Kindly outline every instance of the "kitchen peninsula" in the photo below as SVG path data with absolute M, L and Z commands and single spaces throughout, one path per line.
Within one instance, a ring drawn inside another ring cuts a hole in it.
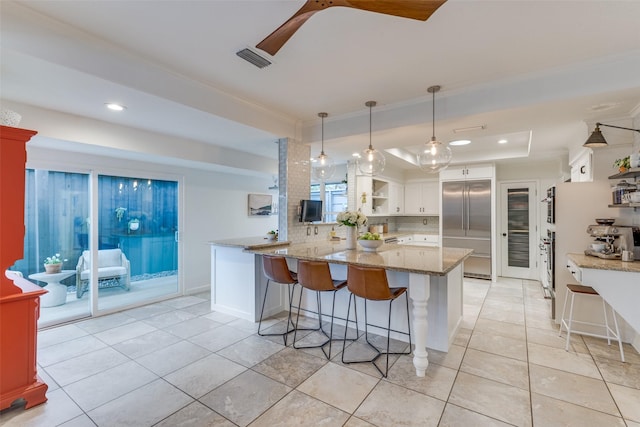
M 232 314 L 254 321 L 258 320 L 266 279 L 262 272 L 261 256 L 265 254 L 284 255 L 293 271 L 298 259 L 324 261 L 330 264 L 332 276 L 337 279 L 346 279 L 347 264 L 386 268 L 391 286 L 408 286 L 411 303 L 412 337 L 415 344 L 414 365 L 418 376 L 424 376 L 428 363 L 426 347 L 446 352 L 449 348 L 462 319 L 462 269 L 464 260 L 471 255 L 472 250 L 456 248 L 406 246 L 395 244 L 385 244 L 376 252 L 366 252 L 360 249 L 347 250 L 344 242 L 323 242 L 291 244 L 287 242 L 269 242 L 260 238 L 211 241 L 212 269 L 212 309 Z M 265 316 L 275 314 L 286 309 L 286 293 L 283 286 L 282 291 L 270 293 L 265 310 Z M 338 317 L 346 317 L 346 292 L 337 303 L 336 312 Z M 397 312 L 399 319 L 405 314 Z M 375 324 L 376 312 L 372 310 Z
M 581 284 L 594 288 L 611 307 L 635 330 L 636 334 L 640 334 L 640 312 L 637 307 L 640 300 L 640 261 L 626 262 L 618 260 L 608 260 L 582 254 L 570 253 L 567 256 L 567 267 L 576 280 Z

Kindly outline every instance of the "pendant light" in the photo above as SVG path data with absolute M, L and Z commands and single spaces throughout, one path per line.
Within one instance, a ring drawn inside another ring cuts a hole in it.
M 428 88 L 428 92 L 432 94 L 432 114 L 432 125 L 433 131 L 431 140 L 427 142 L 421 151 L 417 155 L 417 161 L 420 168 L 425 171 L 431 173 L 436 173 L 447 168 L 452 158 L 452 150 L 446 145 L 444 145 L 435 138 L 435 93 L 439 91 L 441 87 L 437 85 Z
M 312 171 L 314 178 L 323 182 L 333 176 L 335 171 L 335 165 L 333 161 L 330 157 L 325 154 L 324 149 L 324 120 L 328 115 L 325 111 L 317 114 L 322 120 L 322 134 L 322 146 L 320 155 L 312 160 Z
M 385 164 L 385 157 L 381 152 L 373 148 L 371 140 L 372 140 L 372 107 L 376 106 L 376 101 L 368 101 L 364 104 L 369 108 L 369 144 L 368 148 L 362 151 L 356 161 L 358 168 L 362 174 L 372 176 L 380 174 L 384 170 Z

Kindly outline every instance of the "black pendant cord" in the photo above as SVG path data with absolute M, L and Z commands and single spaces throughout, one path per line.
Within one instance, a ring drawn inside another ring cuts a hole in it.
M 369 105 L 370 115 L 369 125 L 370 129 L 370 135 L 369 150 L 371 150 L 373 149 L 372 144 L 372 105 Z
M 321 115 L 321 154 L 324 155 L 324 115 Z
M 435 141 L 435 91 L 433 91 L 432 94 L 432 141 Z
M 321 117 L 321 156 L 325 156 L 324 149 L 324 119 L 329 115 L 325 112 L 318 113 L 318 116 Z

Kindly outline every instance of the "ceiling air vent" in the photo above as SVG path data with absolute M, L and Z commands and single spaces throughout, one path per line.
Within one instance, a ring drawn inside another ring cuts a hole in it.
M 271 62 L 258 54 L 247 48 L 246 48 L 236 52 L 236 55 L 254 65 L 259 68 L 263 68 L 271 64 Z

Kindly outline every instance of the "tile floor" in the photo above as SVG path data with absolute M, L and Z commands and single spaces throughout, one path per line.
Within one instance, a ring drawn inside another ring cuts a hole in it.
M 482 280 L 465 280 L 465 313 L 463 325 L 449 353 L 431 352 L 426 378 L 415 377 L 410 356 L 393 357 L 388 379 L 382 379 L 370 364 L 343 365 L 340 361 L 341 344 L 335 347 L 331 363 L 327 361 L 318 349 L 298 350 L 283 346 L 281 338 L 257 336 L 255 324 L 211 311 L 207 294 L 187 296 L 102 317 L 39 332 L 39 372 L 49 387 L 47 403 L 25 411 L 20 406 L 0 413 L 0 424 L 8 426 L 308 426 L 533 426 L 619 426 L 640 427 L 640 356 L 630 345 L 625 346 L 627 363 L 620 363 L 617 346 L 608 347 L 604 340 L 574 337 L 571 352 L 564 352 L 564 341 L 557 337 L 557 328 L 549 318 L 549 301 L 544 299 L 538 282 L 504 279 L 492 284 Z M 268 321 L 274 329 L 285 325 L 282 317 Z M 346 350 L 361 351 L 357 341 Z M 315 338 L 312 333 L 304 338 L 310 342 Z

